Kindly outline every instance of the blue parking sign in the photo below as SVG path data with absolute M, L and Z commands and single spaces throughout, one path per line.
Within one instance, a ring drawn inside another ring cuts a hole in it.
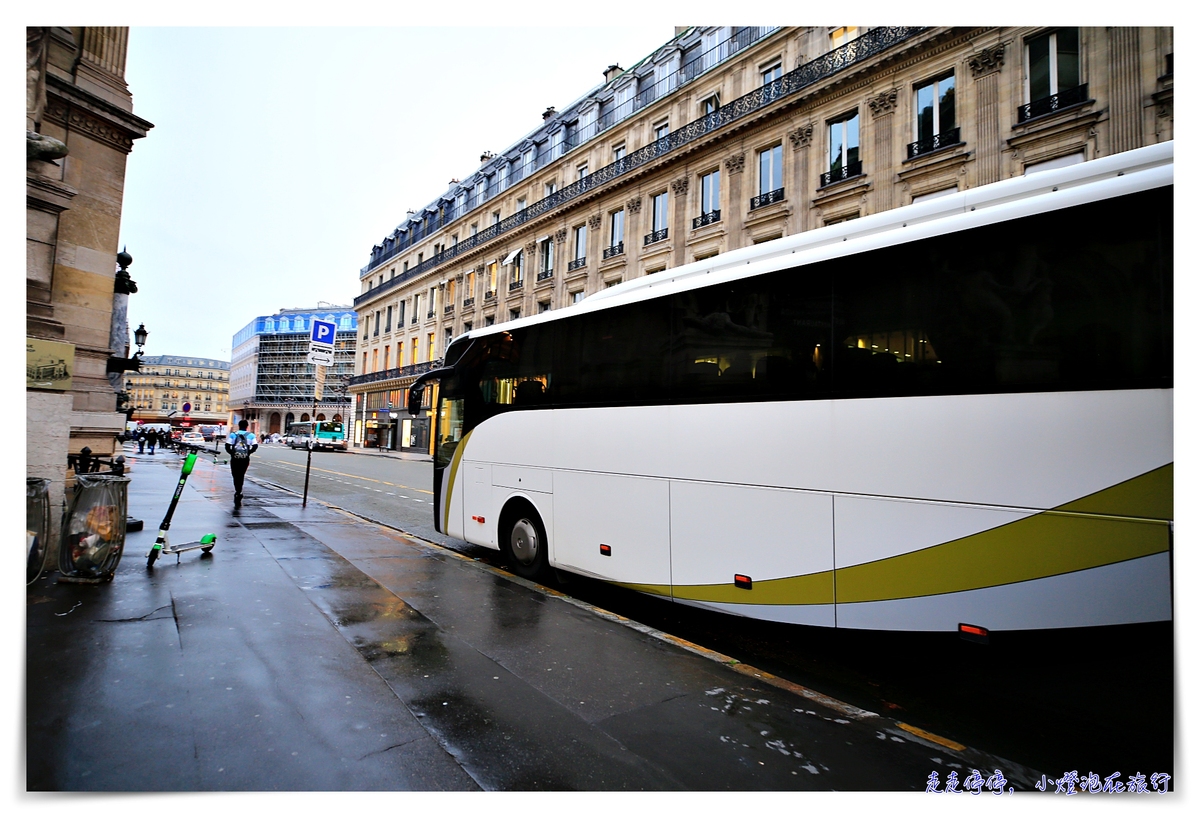
M 336 325 L 332 322 L 317 320 L 313 320 L 310 339 L 312 343 L 332 348 L 334 346 Z

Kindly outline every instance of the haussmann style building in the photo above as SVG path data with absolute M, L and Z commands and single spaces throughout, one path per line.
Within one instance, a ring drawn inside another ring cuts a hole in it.
M 1118 153 L 1173 138 L 1173 29 L 1160 27 L 689 27 L 629 69 L 610 65 L 601 84 L 560 110 L 548 107 L 536 129 L 498 153 L 484 152 L 478 166 L 382 238 L 359 273 L 361 293 L 354 301 L 361 330 L 350 389 L 354 402 L 354 444 L 430 452 L 429 391 L 423 416 L 411 419 L 404 410 L 408 385 L 437 362 L 452 338 L 470 329 L 571 305 L 608 286 L 728 251 L 1013 177 Z
M 175 428 L 193 428 L 205 425 L 229 425 L 229 362 L 199 357 L 161 355 L 142 357 L 140 371 L 125 374 L 125 387 L 131 410 L 130 419 L 141 424 L 165 424 Z

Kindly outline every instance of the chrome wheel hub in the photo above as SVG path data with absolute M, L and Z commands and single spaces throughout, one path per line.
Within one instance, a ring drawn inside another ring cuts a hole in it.
M 540 546 L 537 530 L 533 523 L 528 519 L 522 518 L 516 522 L 513 527 L 510 539 L 510 548 L 515 559 L 523 565 L 530 565 L 537 559 Z

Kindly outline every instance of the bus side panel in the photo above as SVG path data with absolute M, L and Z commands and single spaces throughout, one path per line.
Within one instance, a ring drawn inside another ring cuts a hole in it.
M 458 486 L 454 493 L 462 498 L 462 507 L 461 516 L 463 531 L 462 538 L 474 544 L 495 548 L 499 548 L 496 538 L 496 529 L 498 509 L 493 512 L 491 464 L 468 461 L 464 459 L 461 463 L 457 478 Z M 450 513 L 454 514 L 453 504 Z
M 771 602 L 811 608 L 802 621 L 815 625 L 833 626 L 833 498 L 828 494 L 673 481 L 671 487 L 671 543 L 673 595 L 682 601 L 689 599 L 754 604 L 758 595 L 753 588 L 771 589 Z M 807 581 L 793 582 L 777 591 L 764 581 L 805 577 Z M 751 578 L 752 588 L 737 588 L 734 583 L 735 574 Z
M 1160 553 L 1143 558 L 1031 581 L 947 594 L 849 604 L 837 603 L 837 627 L 905 631 L 956 631 L 959 623 L 982 626 L 994 631 L 1083 627 L 1171 620 L 1170 554 Z
M 669 491 L 669 481 L 617 475 L 562 471 L 554 474 L 555 510 L 550 556 L 556 566 L 591 576 L 618 582 L 657 586 L 660 593 L 668 594 L 671 581 Z M 609 555 L 602 554 L 601 545 L 609 546 Z

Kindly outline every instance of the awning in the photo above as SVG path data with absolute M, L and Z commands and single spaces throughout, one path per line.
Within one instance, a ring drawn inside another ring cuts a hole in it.
M 517 255 L 521 252 L 521 248 L 518 248 L 507 255 L 503 260 L 502 265 L 509 265 Z

